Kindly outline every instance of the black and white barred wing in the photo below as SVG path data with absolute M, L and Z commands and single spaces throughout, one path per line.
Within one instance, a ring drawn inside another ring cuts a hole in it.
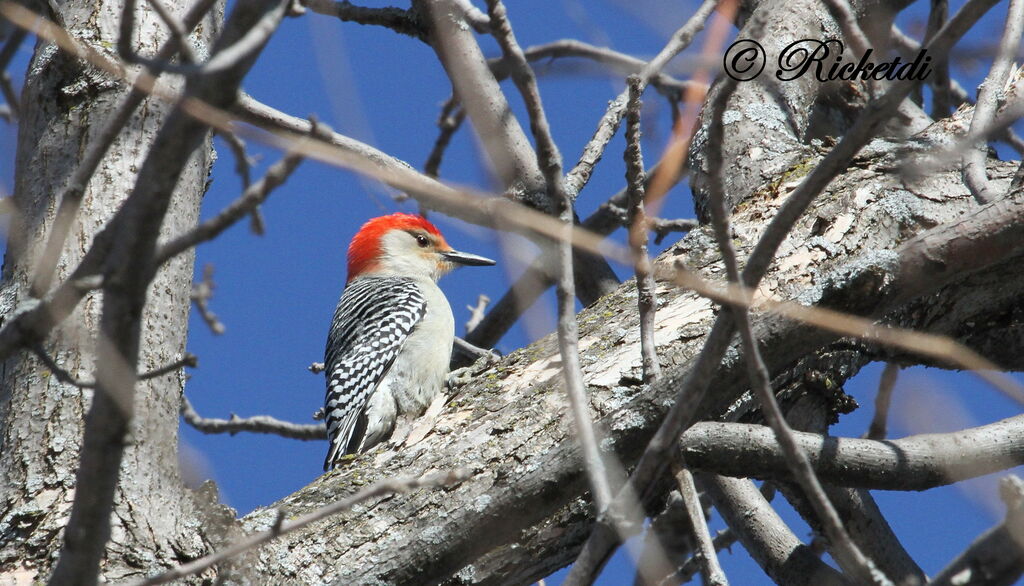
M 330 446 L 324 465 L 325 471 L 333 468 L 338 458 L 357 449 L 361 438 L 355 437 L 361 416 L 370 397 L 391 367 L 402 346 L 426 312 L 426 302 L 418 286 L 412 280 L 398 277 L 362 277 L 351 281 L 346 287 L 339 302 L 328 337 L 325 358 L 327 389 L 325 401 L 325 415 Z

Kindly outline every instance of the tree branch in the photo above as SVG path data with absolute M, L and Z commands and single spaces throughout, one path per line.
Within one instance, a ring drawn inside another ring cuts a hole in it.
M 969 144 L 963 155 L 963 174 L 965 182 L 979 203 L 984 204 L 993 201 L 997 194 L 991 189 L 986 172 L 987 144 L 982 131 L 992 122 L 998 106 L 997 102 L 1012 68 L 1024 31 L 1024 0 L 1010 0 L 1005 26 L 997 54 L 988 74 L 980 87 L 978 98 L 968 135 Z
M 996 584 L 1014 584 L 1024 572 L 1024 549 L 1021 544 L 1024 533 L 1024 487 L 1018 477 L 1011 475 L 1000 481 L 1000 491 L 1007 508 L 1006 518 L 1002 522 L 980 536 L 963 552 L 935 576 L 930 583 L 935 586 L 950 586 Z
M 197 413 L 187 398 L 182 396 L 181 415 L 185 422 L 200 432 L 207 434 L 221 434 L 226 433 L 232 435 L 241 432 L 246 432 L 276 435 L 287 438 L 309 441 L 326 439 L 326 430 L 324 424 L 300 424 L 279 420 L 273 417 L 263 415 L 246 418 L 240 418 L 233 413 L 229 419 L 203 418 Z
M 385 27 L 395 32 L 427 42 L 427 31 L 420 19 L 417 11 L 391 7 L 367 7 L 357 6 L 346 0 L 342 1 L 328 0 L 303 0 L 303 5 L 312 11 L 319 14 L 336 17 L 343 22 L 352 22 L 362 25 L 373 25 Z
M 819 559 L 809 548 L 798 539 L 751 482 L 745 479 L 734 479 L 711 475 L 701 475 L 702 483 L 707 488 L 717 509 L 731 529 L 736 533 L 747 551 L 775 583 L 790 586 L 848 586 L 849 584 L 843 576 Z
M 629 90 L 627 88 L 609 104 L 609 108 L 601 119 L 593 137 L 585 147 L 577 164 L 568 174 L 566 179 L 567 187 L 571 193 L 578 194 L 587 183 L 595 165 L 599 162 L 608 143 L 615 134 L 624 114 Z M 705 0 L 685 24 L 675 32 L 667 44 L 638 74 L 640 81 L 639 90 L 641 94 L 645 88 L 673 57 L 689 46 L 696 34 L 702 31 L 719 0 Z
M 994 423 L 960 431 L 938 434 L 926 434 L 882 441 L 857 438 L 839 438 L 804 432 L 793 432 L 793 439 L 807 455 L 810 464 L 823 482 L 831 485 L 872 490 L 921 491 L 1004 470 L 1024 463 L 1024 416 L 1015 416 Z M 700 422 L 686 432 L 678 445 L 688 465 L 721 475 L 772 480 L 791 480 L 782 451 L 769 427 L 753 424 Z
M 270 529 L 250 536 L 229 546 L 223 550 L 188 563 L 165 573 L 132 583 L 132 586 L 152 586 L 165 583 L 199 573 L 208 568 L 253 549 L 276 538 L 298 530 L 312 523 L 350 509 L 356 505 L 374 498 L 397 493 L 406 493 L 419 488 L 442 488 L 456 485 L 472 476 L 469 471 L 459 469 L 451 471 L 426 474 L 417 478 L 397 478 L 376 483 L 350 496 L 289 521 L 285 521 L 280 511 L 277 521 Z

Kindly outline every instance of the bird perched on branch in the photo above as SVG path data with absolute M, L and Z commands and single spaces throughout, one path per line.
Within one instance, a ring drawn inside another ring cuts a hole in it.
M 368 220 L 353 238 L 348 250 L 348 278 L 329 331 L 325 354 L 327 389 L 324 410 L 330 445 L 323 469 L 332 470 L 343 455 L 362 452 L 390 437 L 400 417 L 417 417 L 442 390 L 448 372 L 454 338 L 454 319 L 449 303 L 435 281 L 459 265 L 494 265 L 494 260 L 453 250 L 437 228 L 422 216 L 398 213 Z

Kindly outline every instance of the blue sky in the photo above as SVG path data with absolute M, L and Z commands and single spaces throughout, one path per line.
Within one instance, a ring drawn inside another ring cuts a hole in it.
M 324 382 L 305 368 L 322 357 L 327 328 L 345 278 L 345 250 L 349 239 L 367 218 L 395 211 L 415 211 L 413 203 L 395 204 L 386 189 L 341 170 L 308 161 L 265 204 L 266 235 L 254 236 L 243 222 L 198 250 L 197 276 L 208 262 L 215 266 L 216 291 L 211 306 L 228 329 L 215 337 L 194 315 L 188 348 L 201 359 L 185 389 L 199 413 L 212 417 L 266 415 L 306 423 L 323 402 Z M 436 117 L 451 88 L 431 49 L 421 42 L 374 27 L 363 27 L 312 14 L 285 22 L 243 85 L 253 97 L 296 116 L 313 114 L 335 128 L 421 168 L 436 138 Z M 326 444 L 255 435 L 205 436 L 185 426 L 181 435 L 185 464 L 198 476 L 216 479 L 226 502 L 243 514 L 302 487 L 319 475 Z M 524 0 L 509 3 L 509 14 L 522 46 L 573 37 L 644 58 L 653 56 L 696 4 L 663 0 L 567 0 L 559 2 Z M 911 553 L 929 574 L 935 572 L 1002 515 L 992 477 L 918 494 L 876 493 L 876 497 Z M 968 375 L 920 368 L 904 373 L 897 388 L 890 435 L 945 431 L 986 423 L 1017 414 L 1020 409 Z M 529 257 L 530 244 L 436 215 L 431 216 L 455 248 L 499 259 L 498 267 L 464 268 L 441 281 L 455 312 L 459 331 L 479 293 L 498 299 Z M 559 72 L 542 75 L 541 90 L 555 137 L 569 166 L 575 161 L 608 103 L 624 87 L 621 79 Z M 457 133 L 441 167 L 443 178 L 485 188 L 494 186 L 468 127 Z M 622 139 L 619 133 L 579 201 L 582 217 L 623 186 Z M 846 386 L 863 407 L 833 428 L 836 435 L 860 435 L 867 427 L 880 368 L 873 364 Z M 219 160 L 202 211 L 206 218 L 216 213 L 241 192 L 230 150 L 218 148 Z M 506 353 L 554 329 L 554 297 L 548 294 L 498 346 Z M 670 123 L 666 103 L 653 90 L 646 95 L 644 153 L 652 159 L 664 148 Z M 720 558 L 734 584 L 767 584 L 767 578 L 737 544 Z M 1003 1 L 967 39 L 970 45 L 998 38 L 1007 6 Z M 670 192 L 663 217 L 693 217 L 692 204 L 685 186 Z M 618 555 L 601 579 L 601 584 L 619 584 L 633 577 L 627 556 Z M 281 155 L 251 144 L 260 161 L 257 174 Z M 521 104 L 509 81 L 505 85 L 511 103 L 526 127 Z M 902 24 L 913 31 L 926 7 L 915 8 Z M 973 89 L 985 71 L 973 70 L 960 80 Z M 480 37 L 486 53 L 497 56 L 497 47 L 488 37 Z M 13 134 L 4 126 L 5 153 L 13 153 Z M 9 192 L 13 178 L 6 160 L 2 188 Z M 810 540 L 809 529 L 797 520 L 797 535 Z M 667 70 L 681 72 L 684 59 L 676 59 Z M 561 571 L 547 583 L 559 583 Z M 631 269 L 616 267 L 622 277 Z

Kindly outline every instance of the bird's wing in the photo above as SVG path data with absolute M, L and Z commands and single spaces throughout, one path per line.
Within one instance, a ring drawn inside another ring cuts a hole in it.
M 419 287 L 410 279 L 398 277 L 363 277 L 351 281 L 346 287 L 338 304 L 328 337 L 325 355 L 325 369 L 327 380 L 325 412 L 330 447 L 324 465 L 325 470 L 331 469 L 339 457 L 354 450 L 351 445 L 358 421 L 370 397 L 389 370 L 402 346 L 426 312 L 426 302 Z

